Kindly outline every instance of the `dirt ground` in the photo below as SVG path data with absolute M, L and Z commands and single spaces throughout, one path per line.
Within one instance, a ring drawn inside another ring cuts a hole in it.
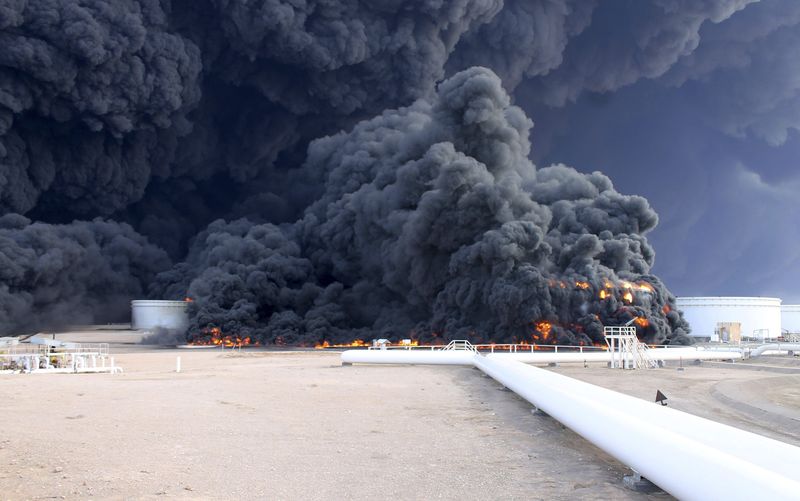
M 123 374 L 36 375 L 0 375 L 0 397 L 3 407 L 0 431 L 0 499 L 426 499 L 670 499 L 665 493 L 646 495 L 623 489 L 621 480 L 626 468 L 550 418 L 531 414 L 529 405 L 475 369 L 458 367 L 340 366 L 339 353 L 191 350 L 130 348 L 115 356 Z M 800 445 L 800 375 L 713 367 L 706 364 L 680 371 L 672 367 L 650 371 L 612 371 L 604 367 L 562 366 L 553 370 L 651 400 L 658 388 L 667 395 L 672 406 Z M 777 424 L 761 415 L 770 405 Z M 181 356 L 182 372 L 175 373 L 176 356 Z

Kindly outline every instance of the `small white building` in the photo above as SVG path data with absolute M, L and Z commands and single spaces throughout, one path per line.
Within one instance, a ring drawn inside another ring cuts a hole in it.
M 739 324 L 742 340 L 754 339 L 763 340 L 773 339 L 781 336 L 781 299 L 768 297 L 677 297 L 677 305 L 692 328 L 691 337 L 720 341 L 720 333 L 733 324 Z M 798 306 L 797 318 L 800 319 L 800 306 Z

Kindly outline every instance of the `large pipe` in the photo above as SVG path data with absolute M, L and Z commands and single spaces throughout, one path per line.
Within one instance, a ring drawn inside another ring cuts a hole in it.
M 772 457 L 756 453 L 757 461 L 750 460 L 752 449 L 740 456 L 728 450 L 714 447 L 681 430 L 660 426 L 677 414 L 685 414 L 671 409 L 654 422 L 650 413 L 642 414 L 635 398 L 622 395 L 610 403 L 605 394 L 598 396 L 587 392 L 596 392 L 598 388 L 586 383 L 574 382 L 567 384 L 564 377 L 552 379 L 553 373 L 517 362 L 477 356 L 474 360 L 476 367 L 588 440 L 629 466 L 671 494 L 681 499 L 726 499 L 733 500 L 772 499 L 800 499 L 800 482 L 777 471 L 784 471 L 787 465 L 800 464 L 800 449 L 752 434 L 693 416 L 685 415 L 684 420 L 690 420 L 719 434 L 717 441 L 745 439 L 757 441 L 758 445 L 778 454 Z M 574 391 L 578 385 L 586 385 L 586 392 Z M 623 396 L 631 405 L 620 405 Z
M 675 496 L 684 499 L 722 498 L 727 499 L 800 499 L 800 483 L 796 479 L 796 465 L 800 463 L 800 448 L 712 421 L 606 389 L 524 364 L 509 355 L 531 355 L 527 354 L 490 354 L 485 356 L 468 350 L 435 351 L 393 350 L 351 350 L 342 354 L 342 361 L 353 363 L 408 363 L 473 365 L 542 410 Z M 726 352 L 726 359 L 734 352 Z
M 558 385 L 563 391 L 589 399 L 595 399 L 614 408 L 624 409 L 628 414 L 634 414 L 657 429 L 675 432 L 714 448 L 739 457 L 747 457 L 750 461 L 763 465 L 768 465 L 769 469 L 790 477 L 798 475 L 796 463 L 800 454 L 800 449 L 788 444 L 690 414 L 594 385 L 550 371 L 530 367 L 536 377 L 537 385 L 545 380 L 552 385 Z M 517 371 L 521 377 L 527 377 L 532 373 L 517 362 L 510 362 L 517 365 Z M 480 368 L 482 358 L 504 362 L 497 357 L 490 356 L 475 358 L 475 364 Z
M 474 352 L 466 350 L 438 350 L 432 351 L 420 349 L 388 349 L 386 350 L 348 350 L 342 353 L 342 361 L 346 363 L 458 365 L 473 365 L 472 356 Z M 607 363 L 611 361 L 611 355 L 609 351 L 555 352 L 534 351 L 530 352 L 500 353 L 489 354 L 485 356 L 528 363 L 542 363 L 597 362 Z M 720 360 L 741 359 L 741 352 L 729 351 L 698 350 L 691 348 L 655 348 L 648 351 L 652 359 L 670 361 L 687 360 Z
M 757 357 L 768 351 L 795 351 L 800 352 L 800 343 L 777 343 L 771 344 L 762 345 L 755 349 L 750 351 L 750 357 Z
M 474 352 L 467 350 L 437 350 L 433 351 L 418 349 L 389 349 L 385 350 L 347 350 L 342 353 L 341 358 L 343 363 L 386 364 L 419 364 L 442 365 L 473 365 Z
M 607 351 L 563 352 L 553 352 L 535 351 L 533 352 L 520 352 L 487 354 L 487 356 L 502 359 L 519 361 L 525 363 L 594 362 L 611 362 L 611 352 Z M 647 352 L 650 358 L 654 360 L 673 361 L 683 360 L 687 361 L 698 360 L 725 360 L 742 359 L 742 354 L 737 351 L 698 350 L 693 348 L 650 348 Z

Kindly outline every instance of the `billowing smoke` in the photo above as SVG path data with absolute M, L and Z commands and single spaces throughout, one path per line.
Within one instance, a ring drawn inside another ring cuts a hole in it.
M 646 78 L 673 86 L 694 85 L 702 95 L 704 82 L 746 72 L 777 44 L 794 47 L 795 10 L 784 0 L 772 0 L 751 6 L 750 0 L 611 0 L 459 0 L 450 2 L 342 1 L 145 0 L 32 2 L 0 0 L 0 213 L 5 216 L 3 258 L 11 266 L 0 303 L 0 330 L 19 330 L 18 312 L 34 314 L 40 324 L 101 319 L 148 288 L 155 297 L 192 297 L 192 336 L 211 328 L 252 336 L 264 342 L 305 343 L 376 335 L 516 340 L 546 337 L 563 342 L 596 342 L 601 324 L 635 320 L 648 341 L 684 341 L 686 328 L 661 281 L 649 274 L 655 254 L 644 236 L 658 221 L 645 199 L 621 195 L 602 173 L 582 174 L 562 165 L 536 168 L 529 162 L 531 122 L 502 87 L 524 106 L 563 106 L 586 92 L 611 92 Z M 795 85 L 761 98 L 750 90 L 770 80 L 766 70 L 706 102 L 720 129 L 736 134 L 753 131 L 779 143 L 794 125 Z M 43 263 L 51 242 L 66 255 L 56 266 Z M 757 112 L 729 106 L 743 95 L 755 101 Z M 737 30 L 737 15 L 752 11 L 758 22 Z M 777 63 L 791 58 L 788 49 L 773 56 Z M 714 56 L 732 47 L 728 59 Z
M 531 122 L 511 101 L 492 71 L 476 67 L 457 74 L 442 83 L 431 102 L 423 100 L 357 124 L 352 131 L 320 139 L 311 144 L 304 170 L 324 178 L 324 191 L 296 224 L 280 228 L 270 224 L 255 225 L 246 220 L 214 223 L 196 239 L 186 262 L 161 275 L 155 293 L 178 298 L 187 292 L 192 298 L 192 332 L 201 335 L 209 326 L 268 343 L 312 343 L 349 340 L 363 331 L 395 339 L 412 335 L 429 341 L 435 337 L 506 341 L 533 341 L 592 344 L 602 342 L 602 326 L 640 318 L 643 337 L 652 342 L 685 342 L 686 326 L 677 314 L 666 314 L 674 308 L 673 300 L 656 278 L 647 274 L 655 255 L 642 235 L 654 227 L 658 219 L 643 198 L 616 193 L 609 179 L 599 173 L 585 175 L 560 165 L 537 170 L 528 159 Z
M 111 6 L 103 2 L 4 2 L 0 7 L 0 134 L 0 161 L 3 167 L 0 179 L 0 208 L 3 212 L 58 211 L 81 215 L 110 214 L 142 198 L 150 177 L 167 175 L 168 165 L 158 165 L 163 158 L 168 158 L 177 138 L 190 130 L 184 115 L 200 98 L 198 79 L 201 68 L 200 53 L 195 45 L 168 30 L 166 15 L 157 2 L 125 0 Z
M 130 298 L 141 296 L 157 274 L 169 266 L 169 261 L 164 251 L 149 243 L 128 225 L 100 219 L 68 225 L 53 225 L 34 223 L 20 215 L 8 214 L 0 217 L 0 333 L 26 332 L 47 326 L 110 321 L 124 318 L 129 309 Z

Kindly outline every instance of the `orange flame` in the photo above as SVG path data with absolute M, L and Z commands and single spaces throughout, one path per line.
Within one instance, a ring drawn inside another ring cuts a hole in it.
M 648 282 L 642 282 L 632 283 L 624 280 L 620 282 L 622 288 L 642 292 L 650 293 L 654 292 L 654 288 Z
M 575 284 L 576 287 L 585 290 L 590 288 L 590 284 L 588 282 L 582 281 L 576 281 Z
M 211 345 L 228 347 L 257 346 L 258 342 L 253 342 L 249 336 L 244 338 L 234 335 L 222 335 L 221 329 L 218 327 L 214 327 L 210 328 L 204 329 L 200 332 L 204 336 L 208 336 L 208 339 L 195 339 L 189 344 L 198 345 Z
M 534 340 L 539 340 L 548 341 L 551 334 L 553 325 L 549 322 L 545 321 L 540 321 L 535 323 L 535 328 L 538 333 L 541 334 L 541 338 L 534 333 Z
M 553 279 L 548 279 L 548 283 L 549 287 L 558 287 L 562 289 L 568 288 L 567 287 L 567 283 L 563 281 L 557 281 Z
M 601 290 L 599 294 L 600 299 L 602 300 L 606 299 L 609 295 L 607 291 L 605 290 Z
M 643 317 L 636 317 L 634 321 L 634 323 L 638 326 L 642 328 L 645 328 L 649 326 L 649 320 Z
M 365 347 L 369 345 L 365 341 L 360 339 L 356 339 L 349 343 L 343 344 L 331 344 L 326 340 L 321 343 L 314 346 L 315 349 L 334 348 L 362 347 Z
M 184 298 L 184 302 L 192 302 L 194 301 L 190 296 L 189 298 L 188 296 Z
M 623 295 L 623 300 L 629 304 L 633 302 L 633 296 L 629 289 L 628 292 L 627 290 Z

